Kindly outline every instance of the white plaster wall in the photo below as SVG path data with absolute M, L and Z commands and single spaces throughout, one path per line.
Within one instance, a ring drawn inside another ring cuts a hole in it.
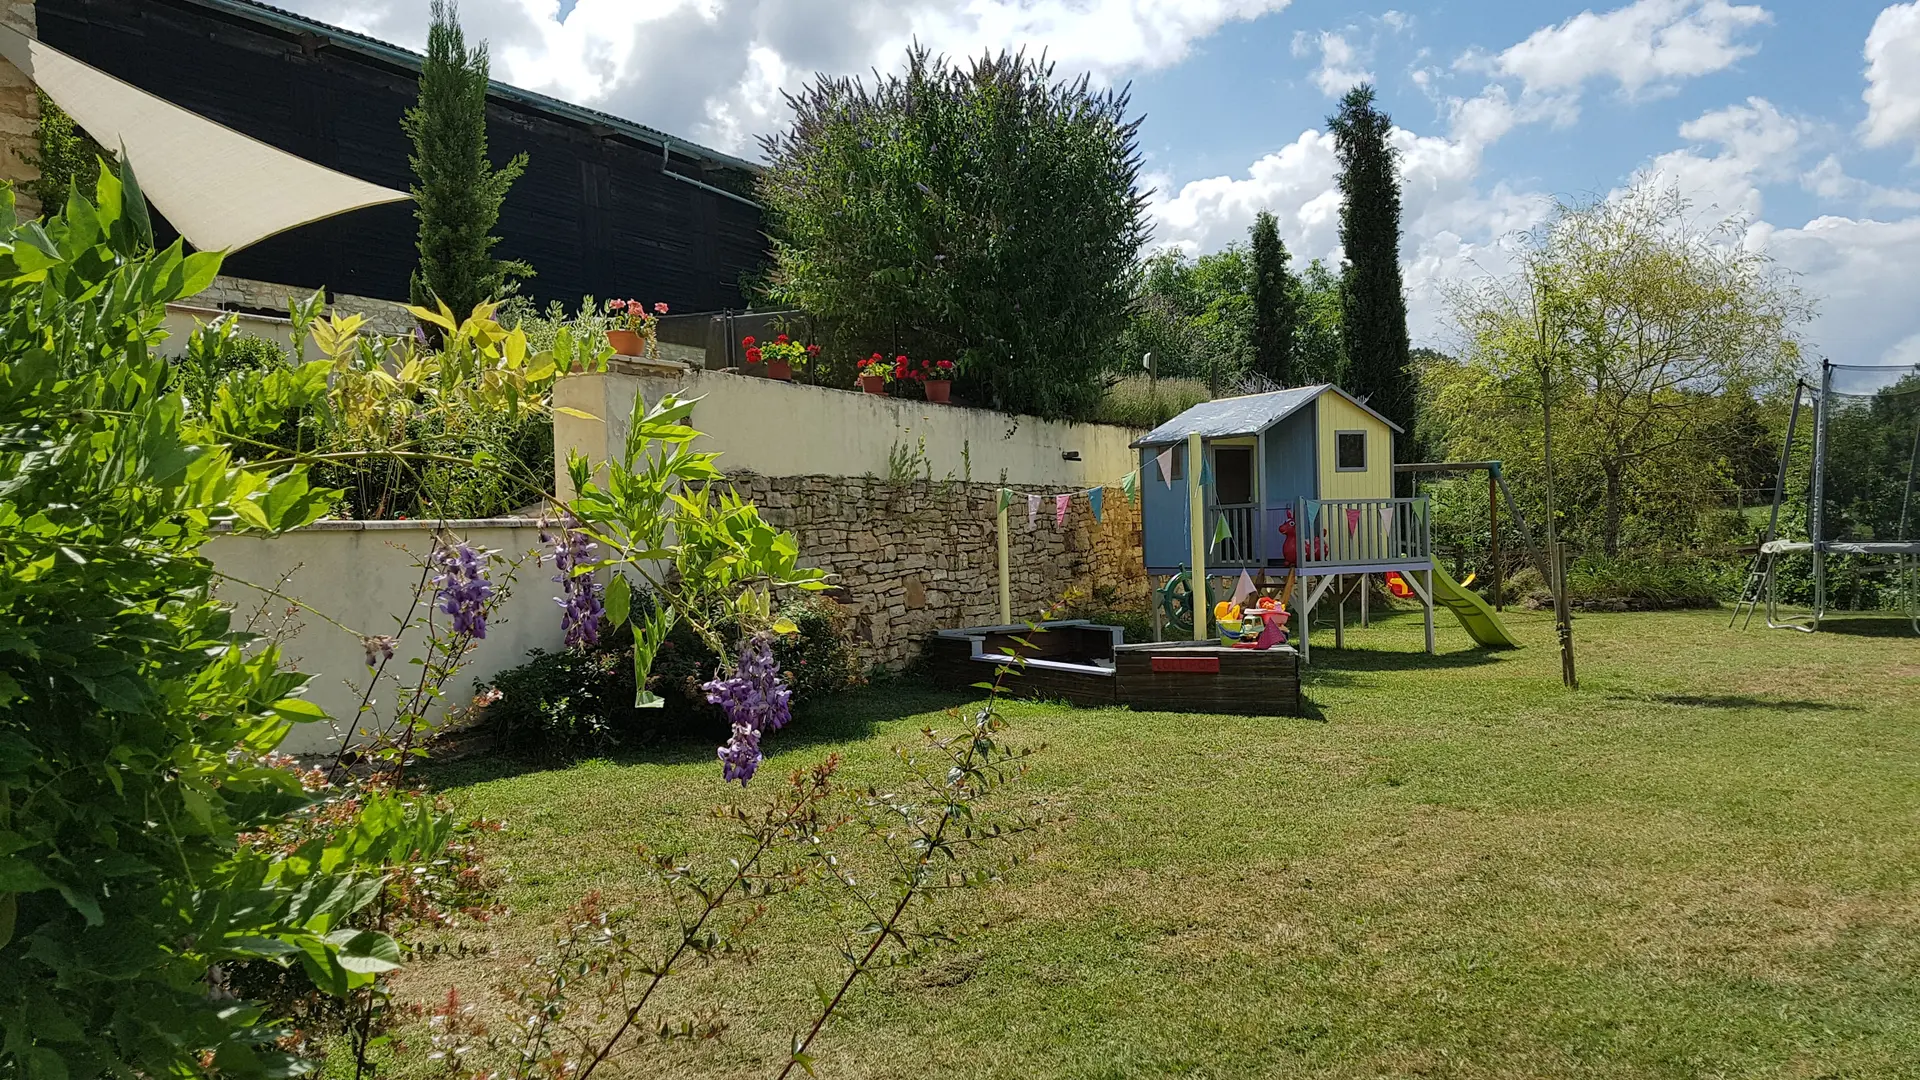
M 415 522 L 324 522 L 275 538 L 219 535 L 204 548 L 220 575 L 219 596 L 235 606 L 235 627 L 252 626 L 256 633 L 285 635 L 282 649 L 291 667 L 313 676 L 306 695 L 335 718 L 336 727 L 320 724 L 298 725 L 282 747 L 290 753 L 322 753 L 336 749 L 340 735 L 366 725 L 354 721 L 368 678 L 361 635 L 392 635 L 414 592 L 434 536 L 431 524 Z M 467 666 L 446 685 L 447 704 L 458 708 L 471 701 L 475 682 L 523 662 L 528 649 L 561 647 L 560 614 L 551 565 L 539 567 L 529 553 L 538 548 L 538 524 L 521 518 L 447 522 L 448 532 L 519 562 L 509 595 L 488 627 L 488 636 L 469 653 Z M 406 662 L 422 654 L 423 627 L 406 631 L 388 673 L 416 679 L 421 668 Z M 382 718 L 390 717 L 397 688 L 385 681 L 376 695 Z M 299 600 L 276 599 L 253 585 Z
M 568 447 L 579 450 L 598 464 L 618 454 L 626 436 L 636 393 L 652 403 L 668 392 L 701 399 L 690 422 L 706 434 L 698 447 L 724 454 L 718 465 L 729 472 L 747 471 L 769 476 L 888 476 L 890 454 L 899 446 L 918 452 L 923 437 L 934 480 L 951 479 L 993 484 L 1056 485 L 1066 490 L 1116 482 L 1135 467 L 1135 453 L 1127 447 L 1138 431 L 1106 425 L 1059 423 L 977 409 L 897 399 L 657 363 L 646 367 L 626 365 L 612 372 L 565 376 L 556 385 L 553 403 L 589 414 L 594 420 L 556 414 L 557 483 L 563 496 L 571 492 L 564 470 Z
M 155 350 L 161 355 L 169 357 L 183 355 L 187 350 L 189 338 L 202 327 L 233 313 L 217 309 L 177 303 L 167 305 L 164 326 L 168 336 Z M 285 351 L 292 351 L 292 323 L 286 319 L 247 313 L 237 313 L 237 331 L 276 342 Z M 310 337 L 304 344 L 304 360 L 320 359 L 319 351 Z

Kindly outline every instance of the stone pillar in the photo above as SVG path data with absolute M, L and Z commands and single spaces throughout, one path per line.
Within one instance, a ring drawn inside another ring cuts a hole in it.
M 0 180 L 14 183 L 21 216 L 36 216 L 40 210 L 38 201 L 24 191 L 22 185 L 38 178 L 39 171 L 28 159 L 37 157 L 38 100 L 33 83 L 9 62 L 0 59 Z M 34 0 L 0 0 L 0 24 L 32 36 L 37 36 Z

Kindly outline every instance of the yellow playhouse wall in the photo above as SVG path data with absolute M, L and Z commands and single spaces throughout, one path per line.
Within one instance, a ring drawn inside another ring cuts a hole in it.
M 1393 433 L 1391 428 L 1338 393 L 1329 390 L 1315 401 L 1320 478 L 1319 489 L 1321 499 L 1383 499 L 1393 497 L 1392 464 L 1394 460 Z M 1368 469 L 1364 472 L 1336 472 L 1336 431 L 1364 430 L 1368 432 Z

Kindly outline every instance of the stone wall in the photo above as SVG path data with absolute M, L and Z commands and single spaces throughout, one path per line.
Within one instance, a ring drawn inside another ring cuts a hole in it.
M 291 299 L 307 299 L 314 290 L 221 275 L 204 291 L 193 298 L 196 304 L 227 309 L 239 309 L 284 315 Z M 336 313 L 364 315 L 368 329 L 387 335 L 403 335 L 413 332 L 416 323 L 401 303 L 373 298 L 328 293 L 331 307 Z
M 19 212 L 24 217 L 38 216 L 39 203 L 23 190 L 23 184 L 39 178 L 39 169 L 29 161 L 37 157 L 38 147 L 37 127 L 39 116 L 38 100 L 33 83 L 24 73 L 5 60 L 0 60 L 0 180 L 15 184 Z M 37 36 L 35 7 L 32 0 L 0 0 L 0 24 L 19 31 L 30 37 Z
M 933 630 L 999 623 L 996 531 L 997 485 L 817 476 L 775 478 L 738 472 L 732 478 L 737 489 L 758 504 L 769 521 L 797 534 L 804 564 L 830 571 L 840 591 L 835 594 L 852 609 L 856 634 L 868 662 L 898 668 L 914 658 L 922 639 Z M 1105 491 L 1103 521 L 1095 523 L 1085 497 L 1074 498 L 1065 526 L 1056 527 L 1051 496 L 1061 489 L 1017 486 L 1008 530 L 1014 620 L 1034 618 L 1072 589 L 1094 595 L 1105 593 L 1124 606 L 1144 606 L 1147 594 L 1141 547 L 1140 510 L 1115 487 Z M 1041 494 L 1044 504 L 1032 529 L 1027 526 L 1025 494 Z

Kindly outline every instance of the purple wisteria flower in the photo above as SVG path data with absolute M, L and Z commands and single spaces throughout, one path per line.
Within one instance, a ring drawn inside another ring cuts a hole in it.
M 781 729 L 791 718 L 791 690 L 784 684 L 771 650 L 772 636 L 759 633 L 743 644 L 738 666 L 733 676 L 712 680 L 703 685 L 710 703 L 720 706 L 732 724 L 732 737 L 718 750 L 718 756 L 723 765 L 724 780 L 747 783 L 761 763 L 760 739 L 766 732 Z
M 436 590 L 436 599 L 439 609 L 452 617 L 454 633 L 485 639 L 487 607 L 494 591 L 487 577 L 489 553 L 462 542 L 456 547 L 438 546 L 431 558 L 434 575 L 430 580 Z
M 562 624 L 565 643 L 568 647 L 598 644 L 599 624 L 604 614 L 601 586 L 588 574 L 576 574 L 577 567 L 590 563 L 597 546 L 584 534 L 564 524 L 552 535 L 542 530 L 541 541 L 552 544 L 551 556 L 559 572 L 551 579 L 562 586 L 562 595 L 554 600 L 563 610 Z

